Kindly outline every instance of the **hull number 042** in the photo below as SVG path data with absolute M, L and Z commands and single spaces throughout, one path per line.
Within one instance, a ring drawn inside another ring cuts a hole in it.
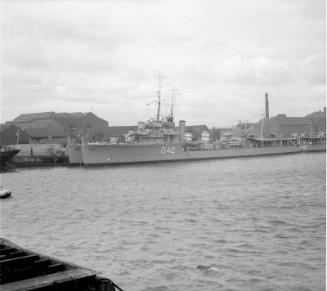
M 164 146 L 162 147 L 161 148 L 161 154 L 174 154 L 175 152 L 175 147 L 173 146 Z

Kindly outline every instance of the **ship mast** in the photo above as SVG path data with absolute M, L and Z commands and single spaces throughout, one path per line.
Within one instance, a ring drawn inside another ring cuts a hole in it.
M 174 119 L 174 108 L 175 100 L 175 96 L 177 92 L 177 89 L 174 87 L 172 87 L 171 90 L 171 104 L 170 113 L 170 117 L 173 122 Z
M 170 112 L 171 110 L 170 115 L 170 116 L 173 121 L 173 113 L 174 101 L 174 97 L 175 89 L 173 86 L 171 89 L 171 108 Z
M 160 121 L 160 117 L 161 101 L 161 79 L 162 77 L 160 73 L 160 69 L 159 71 L 158 78 L 158 89 L 157 93 L 158 99 L 157 117 L 157 121 Z

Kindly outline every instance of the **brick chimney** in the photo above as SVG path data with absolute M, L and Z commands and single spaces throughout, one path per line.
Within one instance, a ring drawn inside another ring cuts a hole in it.
M 266 91 L 265 96 L 265 118 L 268 119 L 269 119 L 269 103 L 268 98 L 268 94 Z

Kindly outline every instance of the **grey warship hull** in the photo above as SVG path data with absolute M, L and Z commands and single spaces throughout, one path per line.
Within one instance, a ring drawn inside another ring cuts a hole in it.
M 263 156 L 287 154 L 297 153 L 301 152 L 301 148 L 298 146 L 278 146 L 272 147 L 250 148 L 221 149 L 213 150 L 196 150 L 188 149 L 179 144 L 166 145 L 122 144 L 82 144 L 80 150 L 73 151 L 71 162 L 75 164 L 82 164 L 87 167 L 90 166 L 98 166 L 115 165 L 141 163 L 172 162 L 183 161 L 191 161 L 198 160 L 231 158 L 242 157 Z M 81 160 L 77 160 L 79 156 Z

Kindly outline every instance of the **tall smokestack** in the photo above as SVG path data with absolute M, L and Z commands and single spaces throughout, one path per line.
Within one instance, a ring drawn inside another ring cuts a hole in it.
M 268 98 L 268 94 L 266 91 L 265 96 L 265 118 L 268 119 L 269 119 L 269 103 Z

